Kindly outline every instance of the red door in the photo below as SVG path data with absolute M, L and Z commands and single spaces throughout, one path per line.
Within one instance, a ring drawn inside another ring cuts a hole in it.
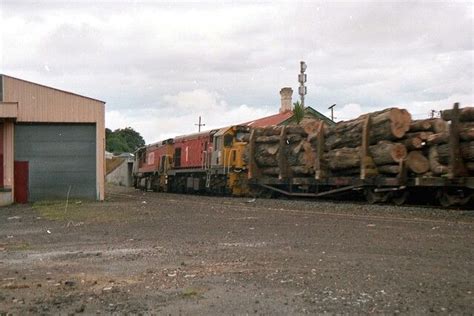
M 1 152 L 0 157 L 0 187 L 3 187 L 4 169 L 3 171 L 3 155 Z
M 14 197 L 16 203 L 28 203 L 28 186 L 29 170 L 29 166 L 28 161 L 14 161 Z

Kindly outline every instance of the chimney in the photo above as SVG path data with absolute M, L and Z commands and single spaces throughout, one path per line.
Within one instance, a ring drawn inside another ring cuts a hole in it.
M 293 91 L 292 88 L 288 87 L 285 87 L 280 90 L 281 100 L 281 106 L 279 112 L 282 113 L 293 110 L 292 109 L 292 95 Z

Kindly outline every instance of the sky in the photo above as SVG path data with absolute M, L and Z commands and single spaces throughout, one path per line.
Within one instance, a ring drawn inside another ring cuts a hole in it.
M 346 120 L 367 112 L 393 106 L 408 109 L 414 118 L 427 118 L 431 112 L 451 107 L 455 101 L 462 105 L 474 105 L 474 1 L 422 1 L 270 2 L 218 1 L 214 2 L 66 1 L 24 1 L 0 0 L 0 73 L 1 73 L 106 101 L 106 126 L 111 129 L 131 127 L 140 132 L 148 143 L 196 131 L 199 115 L 208 130 L 278 113 L 281 87 L 293 87 L 293 101 L 297 100 L 299 63 L 303 60 L 307 65 L 307 87 L 306 104 L 326 115 L 330 115 L 329 106 L 335 104 L 335 121 Z

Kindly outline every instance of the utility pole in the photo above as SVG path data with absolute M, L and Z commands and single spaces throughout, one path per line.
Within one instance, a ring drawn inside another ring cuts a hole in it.
M 301 97 L 301 105 L 303 109 L 305 108 L 304 103 L 304 97 L 307 93 L 307 88 L 304 84 L 307 80 L 307 76 L 305 73 L 307 66 L 305 62 L 301 60 L 300 65 L 300 73 L 298 76 L 298 80 L 300 83 L 299 89 L 298 89 L 300 97 Z
M 331 110 L 331 120 L 334 121 L 334 115 L 333 110 L 336 105 L 337 104 L 334 104 L 331 106 L 327 108 Z
M 196 124 L 193 125 L 198 126 L 198 132 L 201 132 L 201 126 L 205 126 L 205 124 L 203 123 L 201 123 L 201 116 L 199 116 L 199 122 L 200 123 Z

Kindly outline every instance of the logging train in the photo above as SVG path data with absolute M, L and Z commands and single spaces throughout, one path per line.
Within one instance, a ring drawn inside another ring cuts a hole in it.
M 410 113 L 404 109 L 392 108 L 362 115 L 354 120 L 344 121 L 331 125 L 315 119 L 307 119 L 297 125 L 259 127 L 255 128 L 242 124 L 169 139 L 140 148 L 136 153 L 133 173 L 135 187 L 148 190 L 169 192 L 264 196 L 280 195 L 311 198 L 338 196 L 345 194 L 363 194 L 369 203 L 392 202 L 399 205 L 414 197 L 418 200 L 425 198 L 432 201 L 435 197 L 442 206 L 461 205 L 471 205 L 474 201 L 474 107 L 459 108 L 457 103 L 453 108 L 442 112 L 441 118 L 412 121 Z

